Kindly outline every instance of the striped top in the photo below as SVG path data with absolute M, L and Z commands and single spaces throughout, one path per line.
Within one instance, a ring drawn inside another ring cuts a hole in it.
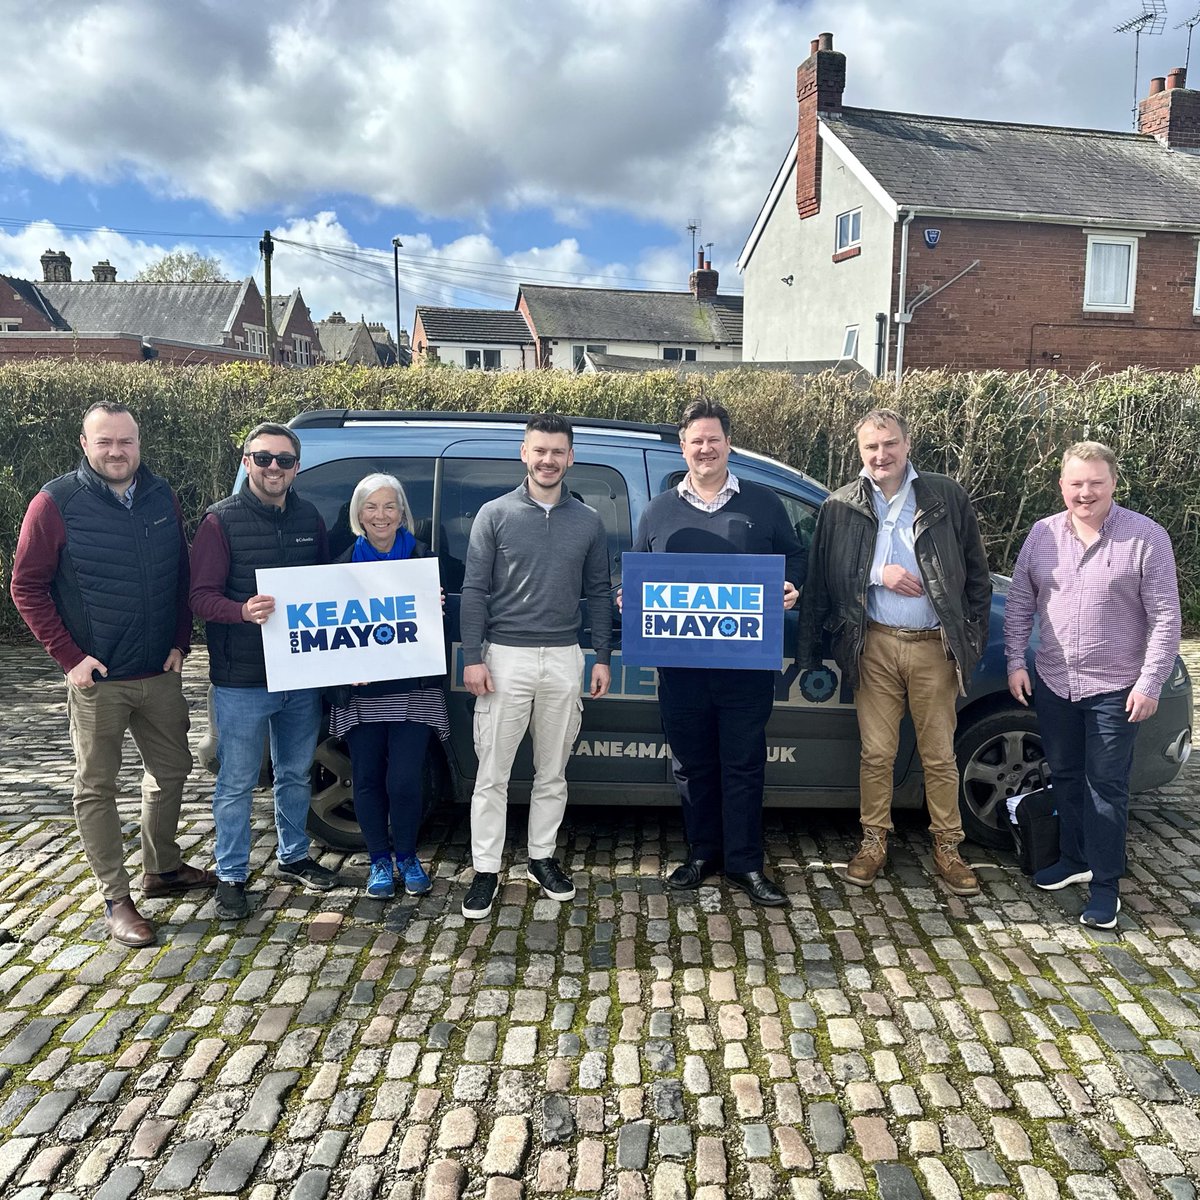
M 1038 678 L 1059 697 L 1073 701 L 1130 688 L 1156 699 L 1173 668 L 1180 641 L 1180 610 L 1175 564 L 1169 534 L 1150 518 L 1114 504 L 1101 527 L 1099 538 L 1087 548 L 1074 532 L 1067 510 L 1037 521 L 1021 548 L 1006 600 L 1005 645 L 1009 674 L 1023 668 L 1035 616 L 1040 620 L 1040 638 L 1035 660 Z
M 441 687 L 426 687 L 383 695 L 359 695 L 353 688 L 348 705 L 332 707 L 330 718 L 330 734 L 335 737 L 343 737 L 348 730 L 361 723 L 410 721 L 431 726 L 443 742 L 449 740 L 449 726 L 445 693 Z

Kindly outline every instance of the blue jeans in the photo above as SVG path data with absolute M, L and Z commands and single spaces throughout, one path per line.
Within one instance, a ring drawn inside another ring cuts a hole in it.
M 1039 681 L 1036 690 L 1035 703 L 1045 754 L 1050 767 L 1060 826 L 1060 860 L 1093 871 L 1092 887 L 1116 889 L 1125 871 L 1130 769 L 1138 724 L 1129 722 L 1125 707 L 1129 689 L 1088 697 L 1078 701 L 1064 700 Z
M 309 846 L 306 824 L 311 800 L 311 770 L 320 729 L 321 695 L 315 688 L 271 693 L 264 688 L 213 687 L 217 725 L 219 769 L 213 796 L 216 872 L 221 881 L 246 882 L 249 874 L 252 793 L 258 782 L 264 742 L 269 733 L 274 782 L 274 803 L 278 861 L 290 862 L 307 857 Z
M 432 727 L 421 723 L 406 721 L 361 722 L 347 731 L 346 738 L 351 757 L 354 807 L 372 861 L 394 854 L 399 861 L 414 854 L 422 816 L 421 777 Z

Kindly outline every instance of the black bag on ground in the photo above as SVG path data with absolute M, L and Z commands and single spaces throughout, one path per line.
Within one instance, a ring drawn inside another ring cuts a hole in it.
M 1048 787 L 1027 793 L 1016 807 L 1016 823 L 1010 823 L 1020 868 L 1024 874 L 1030 875 L 1059 861 L 1059 821 L 1053 789 Z

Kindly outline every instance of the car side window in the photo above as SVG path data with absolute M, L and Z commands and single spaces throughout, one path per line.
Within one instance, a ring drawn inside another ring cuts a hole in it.
M 515 488 L 526 475 L 520 461 L 505 462 L 474 459 L 445 459 L 443 469 L 440 514 L 440 555 L 443 579 L 449 592 L 461 587 L 471 527 L 482 505 Z M 620 472 L 610 467 L 576 462 L 567 472 L 566 482 L 571 494 L 599 513 L 607 534 L 610 578 L 614 584 L 619 581 L 619 559 L 632 543 L 630 507 L 627 486 Z
M 817 520 L 818 505 L 771 486 L 772 490 L 783 504 L 789 521 L 805 549 L 809 548 L 814 533 Z M 687 472 L 680 471 L 670 477 L 666 490 L 677 487 Z
M 372 457 L 340 459 L 302 470 L 297 477 L 296 490 L 304 498 L 316 505 L 328 529 L 331 557 L 335 558 L 352 544 L 355 536 L 349 525 L 349 505 L 354 488 L 366 475 L 378 472 L 395 476 L 403 487 L 413 513 L 415 527 L 412 531 L 419 540 L 430 546 L 432 539 L 431 517 L 432 509 L 434 460 L 429 458 Z

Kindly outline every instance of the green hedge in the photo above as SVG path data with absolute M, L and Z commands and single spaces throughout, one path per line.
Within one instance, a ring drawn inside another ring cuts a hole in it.
M 70 468 L 78 456 L 79 415 L 96 399 L 117 399 L 127 404 L 140 421 L 145 462 L 173 482 L 192 528 L 208 504 L 226 494 L 238 463 L 240 438 L 258 420 L 284 420 L 312 408 L 521 412 L 554 410 L 576 415 L 674 423 L 685 401 L 702 392 L 725 403 L 734 415 L 736 443 L 790 463 L 831 487 L 849 479 L 860 468 L 850 430 L 856 417 L 873 404 L 899 407 L 913 426 L 913 457 L 919 466 L 952 474 L 966 486 L 975 500 L 994 568 L 1008 570 L 1031 523 L 1062 506 L 1056 487 L 1058 460 L 1066 443 L 1087 436 L 1113 444 L 1123 464 L 1119 500 L 1160 520 L 1174 538 L 1186 608 L 1193 625 L 1200 616 L 1199 476 L 1193 459 L 1200 440 L 1200 374 L 1154 374 L 1136 370 L 1074 379 L 1051 374 L 913 372 L 898 391 L 888 381 L 874 381 L 868 390 L 832 372 L 806 378 L 738 370 L 707 377 L 662 371 L 639 375 L 573 376 L 558 372 L 486 373 L 445 368 L 396 370 L 333 366 L 293 369 L 254 364 L 185 368 L 48 360 L 0 367 L 0 569 L 7 599 L 8 573 L 24 508 L 42 483 Z M 0 615 L 0 637 L 12 638 L 23 628 L 9 600 Z

